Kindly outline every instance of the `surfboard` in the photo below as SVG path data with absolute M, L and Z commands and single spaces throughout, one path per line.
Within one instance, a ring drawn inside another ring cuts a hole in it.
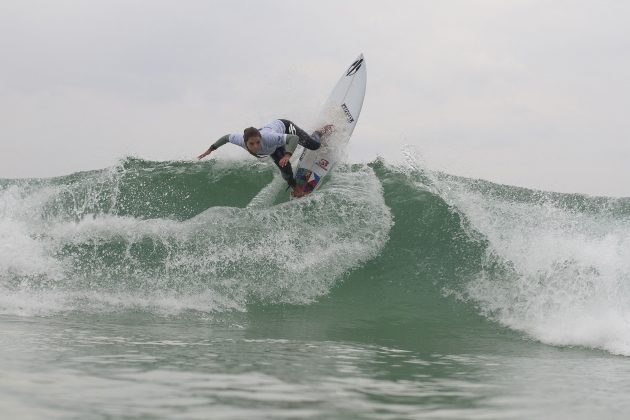
M 297 164 L 295 177 L 298 191 L 307 195 L 319 188 L 325 176 L 330 172 L 341 157 L 356 125 L 361 111 L 365 95 L 367 75 L 365 60 L 362 53 L 344 72 L 325 103 L 316 121 L 317 129 L 332 123 L 333 127 L 332 132 L 323 135 L 320 148 L 316 150 L 304 149 Z

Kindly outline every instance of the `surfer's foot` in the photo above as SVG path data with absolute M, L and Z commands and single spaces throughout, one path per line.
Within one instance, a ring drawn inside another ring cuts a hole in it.
M 313 136 L 317 135 L 316 136 L 321 139 L 324 138 L 328 137 L 330 134 L 334 132 L 334 125 L 332 124 L 328 124 L 319 129 L 314 132 Z
M 297 198 L 301 197 L 305 195 L 303 188 L 297 187 L 297 186 L 293 188 L 291 194 L 293 197 Z
M 334 132 L 334 125 L 332 124 L 327 124 L 319 130 L 317 131 L 321 132 L 322 136 L 327 136 Z

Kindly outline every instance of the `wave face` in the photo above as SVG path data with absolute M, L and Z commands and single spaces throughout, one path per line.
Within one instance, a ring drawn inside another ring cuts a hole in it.
M 454 317 L 440 302 L 457 305 L 545 343 L 599 348 L 630 356 L 630 200 L 539 192 L 427 171 L 410 156 L 406 165 L 392 166 L 382 161 L 339 167 L 318 192 L 301 200 L 289 200 L 274 167 L 256 162 L 151 162 L 129 157 L 112 168 L 49 179 L 0 180 L 0 314 L 36 315 L 80 311 L 140 310 L 169 314 L 190 311 L 213 313 L 247 310 L 248 305 L 290 304 L 307 305 L 326 295 L 335 295 L 340 284 L 349 283 L 351 296 L 372 298 L 356 303 L 358 310 L 373 311 L 385 286 L 388 300 L 378 310 L 393 312 L 425 310 L 433 318 Z M 414 293 L 414 308 L 396 303 L 407 300 Z

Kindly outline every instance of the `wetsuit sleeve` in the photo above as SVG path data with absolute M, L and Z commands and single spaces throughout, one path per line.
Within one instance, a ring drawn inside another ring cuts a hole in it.
M 286 152 L 292 155 L 294 152 L 298 144 L 299 137 L 297 135 L 289 134 L 288 134 L 286 138 Z
M 210 147 L 211 150 L 215 150 L 229 142 L 229 135 L 226 135 L 222 137 L 213 144 Z

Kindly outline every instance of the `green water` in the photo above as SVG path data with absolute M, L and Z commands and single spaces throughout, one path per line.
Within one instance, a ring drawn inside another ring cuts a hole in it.
M 305 199 L 289 201 L 271 166 L 257 163 L 222 163 L 150 162 L 129 158 L 113 168 L 48 180 L 0 180 L 0 411 L 13 418 L 625 418 L 630 385 L 626 355 L 630 354 L 629 308 L 630 210 L 628 200 L 537 192 L 425 171 L 413 160 L 398 168 L 382 162 L 340 167 L 319 192 Z

